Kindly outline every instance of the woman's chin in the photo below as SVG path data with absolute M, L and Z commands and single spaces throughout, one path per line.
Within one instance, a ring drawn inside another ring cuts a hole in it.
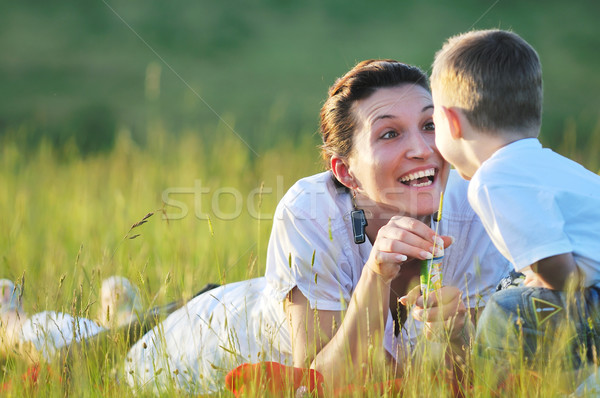
M 429 216 L 434 213 L 438 210 L 442 196 L 442 189 L 439 187 L 435 187 L 435 189 L 419 192 L 417 196 L 417 213 L 416 211 L 417 217 Z

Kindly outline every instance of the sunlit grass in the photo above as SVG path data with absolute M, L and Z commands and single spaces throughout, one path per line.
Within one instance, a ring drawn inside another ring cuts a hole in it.
M 98 311 L 99 287 L 102 279 L 112 274 L 124 275 L 140 286 L 146 306 L 160 305 L 184 297 L 189 297 L 208 282 L 227 283 L 262 275 L 274 209 L 281 196 L 297 179 L 320 171 L 320 166 L 314 137 L 278 145 L 257 155 L 236 138 L 225 125 L 217 125 L 211 139 L 202 138 L 198 131 L 183 132 L 176 139 L 157 125 L 148 132 L 147 146 L 142 148 L 133 141 L 125 128 L 118 132 L 115 147 L 109 152 L 81 157 L 75 148 L 57 150 L 45 144 L 34 150 L 25 150 L 13 141 L 5 140 L 0 148 L 0 251 L 1 277 L 24 281 L 24 310 L 30 314 L 45 310 L 56 310 L 93 319 Z M 22 379 L 29 363 L 15 351 L 5 363 L 0 383 L 11 382 L 13 386 L 3 395 L 78 396 L 130 396 L 133 392 L 124 384 L 121 372 L 126 348 L 122 337 L 115 335 L 104 344 L 114 345 L 109 353 L 97 347 L 86 347 L 84 356 L 76 356 L 68 378 L 63 374 L 63 364 L 58 361 L 40 369 L 41 383 L 34 389 Z M 463 366 L 472 374 L 473 387 L 463 392 L 468 396 L 479 397 L 510 396 L 562 396 L 575 387 L 562 370 L 562 357 L 551 357 L 540 371 L 529 371 L 520 356 L 508 365 L 505 375 L 512 375 L 506 391 L 497 389 L 505 377 L 494 364 L 469 357 Z M 401 393 L 404 397 L 449 396 L 453 394 L 439 356 L 433 354 L 406 366 Z M 599 167 L 595 154 L 600 153 L 600 144 L 596 132 L 584 152 L 575 152 L 575 126 L 568 126 L 559 152 L 573 156 L 589 167 Z M 353 396 L 379 396 L 372 385 L 377 381 L 399 377 L 375 366 L 366 380 L 355 382 L 366 389 Z M 132 226 L 150 212 L 147 222 L 130 230 Z M 255 393 L 265 394 L 264 386 L 257 385 Z M 177 393 L 173 386 L 168 386 L 170 393 Z
M 140 286 L 146 306 L 159 305 L 184 297 L 189 297 L 208 282 L 225 283 L 262 275 L 274 209 L 281 196 L 300 177 L 312 174 L 321 168 L 313 137 L 256 154 L 251 151 L 224 126 L 218 125 L 209 144 L 204 143 L 198 132 L 190 131 L 175 139 L 159 127 L 150 130 L 147 147 L 142 149 L 132 141 L 126 128 L 120 131 L 113 151 L 85 157 L 80 156 L 75 147 L 56 149 L 45 143 L 35 150 L 21 148 L 15 141 L 4 140 L 0 150 L 0 179 L 3 188 L 0 192 L 0 249 L 1 277 L 24 281 L 24 309 L 30 315 L 47 309 L 61 311 L 93 319 L 98 311 L 99 287 L 102 279 L 112 274 L 126 276 Z M 69 388 L 76 395 L 122 395 L 115 368 L 123 361 L 93 356 L 97 361 L 84 361 L 83 366 L 75 366 Z M 19 379 L 26 368 L 13 358 L 6 366 L 0 382 Z M 43 395 L 64 395 L 61 387 L 43 386 Z M 131 226 L 150 212 L 154 213 L 144 224 L 130 230 Z M 51 364 L 52 375 L 61 375 L 61 364 Z

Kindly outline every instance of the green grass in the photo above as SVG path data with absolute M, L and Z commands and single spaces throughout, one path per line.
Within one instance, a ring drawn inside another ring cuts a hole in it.
M 132 142 L 126 131 L 120 132 L 115 147 L 111 152 L 83 158 L 76 153 L 55 152 L 50 145 L 43 145 L 34 153 L 24 153 L 15 143 L 5 142 L 2 149 L 0 208 L 5 212 L 0 225 L 1 236 L 0 254 L 5 276 L 14 279 L 25 273 L 27 286 L 43 286 L 26 291 L 42 296 L 55 295 L 60 274 L 68 274 L 64 284 L 67 292 L 85 281 L 88 289 L 93 285 L 90 280 L 118 272 L 145 284 L 147 278 L 154 281 L 143 290 L 157 292 L 158 283 L 169 271 L 175 280 L 185 281 L 184 293 L 190 294 L 202 282 L 240 279 L 262 273 L 267 240 L 270 232 L 271 218 L 278 199 L 300 177 L 317 171 L 320 167 L 316 146 L 311 137 L 295 144 L 282 145 L 255 158 L 239 140 L 225 135 L 206 146 L 197 135 L 190 134 L 175 139 L 160 130 L 151 132 L 149 147 L 142 149 Z M 133 233 L 141 235 L 133 239 L 123 239 L 129 227 L 150 212 L 156 213 Z M 246 272 L 246 264 L 258 259 L 251 275 Z M 183 293 L 167 291 L 169 298 Z M 168 201 L 173 206 L 164 206 L 163 194 Z
M 30 314 L 48 309 L 94 318 L 98 310 L 100 280 L 111 274 L 125 275 L 141 288 L 145 306 L 162 304 L 191 295 L 208 282 L 226 283 L 262 275 L 274 208 L 283 193 L 298 179 L 319 171 L 317 115 L 328 86 L 358 60 L 369 58 L 395 58 L 428 69 L 435 52 L 447 36 L 474 28 L 498 27 L 515 29 L 538 50 L 544 67 L 545 97 L 542 142 L 599 173 L 600 169 L 599 65 L 598 2 L 580 1 L 565 7 L 563 1 L 531 2 L 462 0 L 454 3 L 310 1 L 302 3 L 258 0 L 239 5 L 230 1 L 193 3 L 141 3 L 116 0 L 107 2 L 163 59 L 150 50 L 103 2 L 10 3 L 0 14 L 0 88 L 0 277 L 24 281 L 25 310 Z M 125 350 L 122 338 L 110 340 L 115 354 L 76 359 L 69 387 L 43 383 L 26 395 L 37 396 L 132 396 L 119 374 Z M 548 397 L 565 390 L 555 360 L 540 373 L 529 372 L 518 359 L 511 365 L 517 384 L 509 395 Z M 448 384 L 431 382 L 432 374 L 441 374 L 438 357 L 408 366 L 403 397 L 450 396 Z M 474 397 L 491 397 L 497 371 L 491 364 L 477 365 L 470 358 L 466 364 L 475 371 Z M 0 381 L 15 384 L 6 394 L 22 397 L 21 375 L 27 367 L 18 355 L 4 363 Z M 62 364 L 56 362 L 41 370 L 42 380 L 62 374 Z M 130 231 L 130 227 L 152 211 L 148 222 Z
M 57 151 L 52 146 L 44 143 L 34 152 L 4 138 L 0 156 L 0 178 L 3 188 L 0 193 L 0 208 L 4 215 L 0 222 L 0 258 L 3 278 L 24 281 L 24 310 L 30 314 L 49 309 L 94 318 L 98 310 L 100 280 L 112 274 L 125 275 L 141 287 L 145 306 L 159 305 L 184 297 L 189 297 L 208 282 L 226 283 L 262 275 L 273 213 L 278 200 L 296 180 L 319 170 L 320 165 L 314 137 L 295 141 L 264 152 L 258 158 L 223 126 L 217 126 L 214 131 L 218 137 L 205 144 L 197 132 L 186 132 L 176 138 L 158 127 L 150 131 L 147 147 L 141 148 L 131 140 L 128 130 L 118 132 L 114 150 L 82 158 L 74 145 Z M 95 384 L 102 384 L 116 396 L 122 394 L 121 388 L 114 386 L 111 370 L 116 364 L 106 358 L 99 362 L 89 361 L 77 367 L 72 388 L 76 395 L 96 395 Z M 8 365 L 0 381 L 19 380 L 23 365 Z M 41 387 L 51 395 L 60 395 L 61 387 Z M 146 223 L 130 230 L 131 226 L 150 213 Z M 60 374 L 60 365 L 52 368 L 54 374 Z
M 31 314 L 48 308 L 94 319 L 98 310 L 100 280 L 111 274 L 125 275 L 141 287 L 145 306 L 158 305 L 191 295 L 208 282 L 226 283 L 262 275 L 273 212 L 280 197 L 296 180 L 320 170 L 316 137 L 311 135 L 281 143 L 257 156 L 230 132 L 225 124 L 205 127 L 212 130 L 214 138 L 206 139 L 207 132 L 188 130 L 173 136 L 157 123 L 149 130 L 146 147 L 135 144 L 126 128 L 118 130 L 113 150 L 83 157 L 74 144 L 58 149 L 44 142 L 34 151 L 5 136 L 0 147 L 0 180 L 4 189 L 0 190 L 0 250 L 2 277 L 24 281 L 25 311 Z M 68 386 L 40 384 L 30 395 L 63 396 L 66 390 L 77 396 L 130 396 L 131 392 L 119 379 L 125 351 L 123 339 L 115 337 L 108 342 L 114 354 L 77 358 Z M 402 396 L 450 396 L 450 387 L 444 381 L 439 360 L 434 357 L 408 366 Z M 517 362 L 511 369 L 516 375 L 514 396 L 553 396 L 574 386 L 559 381 L 558 367 L 551 362 L 541 372 L 533 373 Z M 488 364 L 474 367 L 469 358 L 467 365 L 475 374 L 476 385 L 469 397 L 491 397 L 497 371 Z M 566 131 L 559 149 L 592 164 L 600 148 L 596 137 L 584 152 L 574 150 L 573 142 L 576 136 L 573 129 Z M 25 366 L 19 355 L 5 363 L 0 382 L 20 383 Z M 53 363 L 41 376 L 55 377 L 61 373 L 61 363 Z M 152 211 L 145 224 L 129 229 Z M 431 383 L 432 374 L 438 375 L 439 383 Z M 10 390 L 19 397 L 21 389 Z M 383 378 L 394 378 L 385 372 Z

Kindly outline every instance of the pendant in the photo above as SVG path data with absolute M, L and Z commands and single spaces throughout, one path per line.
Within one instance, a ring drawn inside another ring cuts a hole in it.
M 352 227 L 354 237 L 354 241 L 356 244 L 360 244 L 364 243 L 366 239 L 365 228 L 368 225 L 364 210 L 361 209 L 351 211 L 351 215 Z

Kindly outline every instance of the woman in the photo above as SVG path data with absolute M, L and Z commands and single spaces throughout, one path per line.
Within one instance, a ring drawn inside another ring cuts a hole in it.
M 159 391 L 175 386 L 196 393 L 215 392 L 223 388 L 223 375 L 243 362 L 274 361 L 299 367 L 312 367 L 322 373 L 329 386 L 342 385 L 361 371 L 373 352 L 386 352 L 401 365 L 408 351 L 422 332 L 420 321 L 426 321 L 428 335 L 444 328 L 456 346 L 464 346 L 468 308 L 474 311 L 483 304 L 497 283 L 510 270 L 507 262 L 494 248 L 467 202 L 466 183 L 450 171 L 434 145 L 433 105 L 425 74 L 417 68 L 389 60 L 362 61 L 335 83 L 321 112 L 322 148 L 328 171 L 298 181 L 287 193 L 277 207 L 269 244 L 265 277 L 222 286 L 191 301 L 142 338 L 129 352 L 125 365 L 128 382 L 135 387 L 149 386 Z M 441 246 L 447 247 L 443 265 L 444 286 L 437 294 L 428 296 L 426 316 L 417 287 L 406 297 L 419 274 L 420 261 L 438 255 Z M 437 210 L 441 192 L 445 189 L 444 216 L 439 224 L 440 238 L 434 239 L 431 216 Z M 404 303 L 415 304 L 412 316 L 407 318 L 397 304 L 400 297 Z

